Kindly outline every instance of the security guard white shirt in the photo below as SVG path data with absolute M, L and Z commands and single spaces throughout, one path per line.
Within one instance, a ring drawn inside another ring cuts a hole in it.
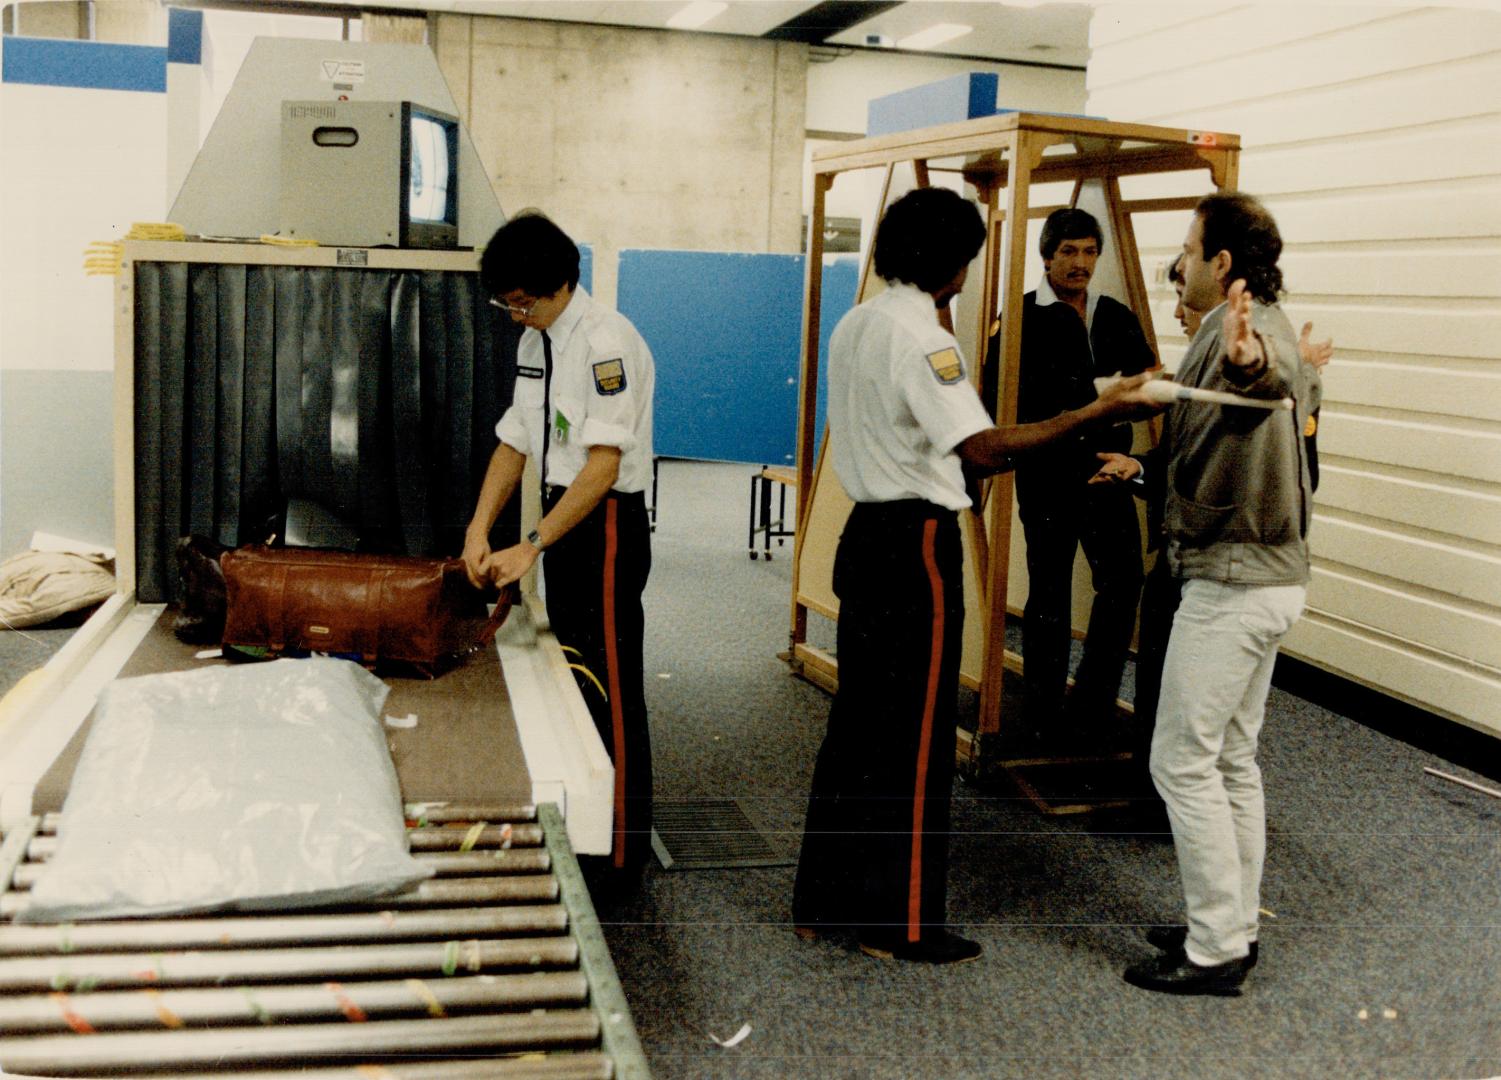
M 956 510 L 969 506 L 956 445 L 993 424 L 970 381 L 956 339 L 938 324 L 932 296 L 907 283 L 892 282 L 882 294 L 846 313 L 831 337 L 829 367 L 829 418 L 834 469 L 849 496 L 857 502 L 884 502 L 916 498 Z
M 495 427 L 498 439 L 541 465 L 543 454 L 543 423 L 549 422 L 552 428 L 546 455 L 545 485 L 567 487 L 576 478 L 592 446 L 617 446 L 621 451 L 620 473 L 612 490 L 623 493 L 645 491 L 651 477 L 654 365 L 650 350 L 634 326 L 624 316 L 595 302 L 582 287 L 576 287 L 567 307 L 547 330 L 553 358 L 550 398 L 552 416 L 543 421 L 545 357 L 541 330 L 526 328 L 518 345 L 517 370 L 513 401 Z

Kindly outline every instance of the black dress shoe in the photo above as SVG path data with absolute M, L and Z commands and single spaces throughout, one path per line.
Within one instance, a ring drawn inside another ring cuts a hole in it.
M 850 927 L 829 923 L 794 923 L 793 929 L 796 936 L 805 941 L 813 941 L 832 938 L 847 931 Z
M 1101 831 L 1133 836 L 1140 839 L 1171 843 L 1173 839 L 1170 821 L 1160 801 L 1152 802 L 1144 799 L 1135 801 L 1130 805 L 1114 809 L 1098 816 L 1097 821 Z
M 982 946 L 945 929 L 923 936 L 917 943 L 882 935 L 878 936 L 862 934 L 860 938 L 860 950 L 867 955 L 879 959 L 888 960 L 892 959 L 933 964 L 953 964 L 977 960 L 982 952 Z
M 1185 943 L 1187 936 L 1187 926 L 1156 926 L 1146 932 L 1146 942 L 1165 953 L 1181 956 L 1185 955 Z M 1258 941 L 1251 941 L 1249 945 L 1249 954 L 1240 961 L 1244 969 L 1248 972 L 1258 963 Z
M 1203 966 L 1195 964 L 1182 955 L 1163 954 L 1128 966 L 1123 973 L 1124 980 L 1135 986 L 1152 991 L 1184 995 L 1238 996 L 1247 972 L 1239 959 L 1217 965 Z

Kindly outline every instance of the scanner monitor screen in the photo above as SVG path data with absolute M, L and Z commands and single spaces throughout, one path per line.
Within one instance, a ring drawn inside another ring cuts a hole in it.
M 401 110 L 402 136 L 402 174 L 403 194 L 401 247 L 454 247 L 457 238 L 458 186 L 457 166 L 459 121 L 453 116 L 405 101 Z
M 448 127 L 435 117 L 413 110 L 409 120 L 410 158 L 407 196 L 409 219 L 415 222 L 453 224 L 449 191 L 453 170 Z

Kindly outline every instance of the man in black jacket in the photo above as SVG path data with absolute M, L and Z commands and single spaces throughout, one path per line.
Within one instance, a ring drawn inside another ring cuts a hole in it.
M 1132 497 L 1116 485 L 1088 485 L 1098 467 L 1097 452 L 1128 452 L 1133 440 L 1129 423 L 1091 431 L 1030 456 L 1016 469 L 1016 493 L 1026 541 L 1029 590 L 1023 621 L 1024 682 L 1028 733 L 1049 748 L 1075 743 L 1078 738 L 1114 737 L 1114 706 L 1130 641 L 1143 575 L 1140 528 Z M 1048 215 L 1039 244 L 1047 276 L 1024 300 L 1017 422 L 1036 422 L 1086 405 L 1096 397 L 1093 379 L 1115 373 L 1134 374 L 1158 365 L 1136 317 L 1127 306 L 1088 288 L 1104 242 L 1098 222 L 1084 210 L 1065 208 Z M 1071 630 L 1071 582 L 1076 549 L 1081 545 L 1091 568 L 1095 596 L 1074 689 L 1065 704 Z

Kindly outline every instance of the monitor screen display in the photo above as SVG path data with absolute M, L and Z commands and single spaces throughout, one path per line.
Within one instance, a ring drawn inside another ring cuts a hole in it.
M 408 204 L 409 219 L 414 222 L 440 223 L 447 222 L 452 224 L 449 191 L 454 164 L 450 159 L 451 140 L 445 123 L 435 118 L 412 111 L 409 122 L 410 154 Z

